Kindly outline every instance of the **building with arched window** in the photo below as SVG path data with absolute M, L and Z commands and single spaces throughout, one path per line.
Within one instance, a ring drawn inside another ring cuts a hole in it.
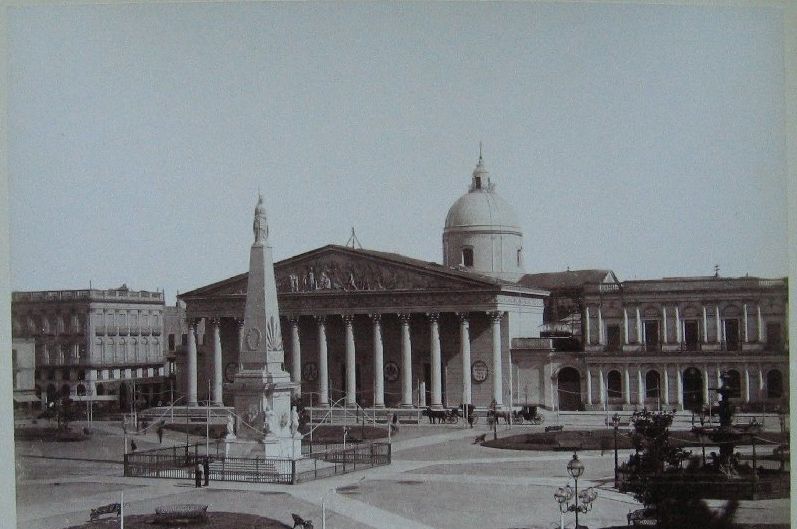
M 738 387 L 735 399 L 742 405 L 779 403 L 787 395 L 786 279 L 691 277 L 621 282 L 610 269 L 527 274 L 523 257 L 523 234 L 512 207 L 500 197 L 480 155 L 467 192 L 450 207 L 442 230 L 443 264 L 431 263 L 392 253 L 329 245 L 274 263 L 286 356 L 284 364 L 309 404 L 356 403 L 369 407 L 455 406 L 468 402 L 480 407 L 526 403 L 568 410 L 610 410 L 646 407 L 695 408 L 717 399 L 715 389 L 722 371 L 731 370 Z M 178 353 L 177 364 L 187 367 L 178 379 L 178 391 L 197 388 L 187 401 L 231 402 L 229 388 L 238 365 L 248 275 L 242 274 L 182 294 L 189 336 L 186 350 Z M 202 345 L 195 335 L 200 326 L 208 337 Z M 209 384 L 196 384 L 202 376 Z

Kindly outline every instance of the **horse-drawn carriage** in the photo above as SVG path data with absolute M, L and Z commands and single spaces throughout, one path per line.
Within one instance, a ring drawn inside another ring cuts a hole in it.
M 513 410 L 512 421 L 516 424 L 522 424 L 525 422 L 534 425 L 538 425 L 544 423 L 544 417 L 539 413 L 536 405 L 522 405 L 520 410 Z
M 458 424 L 459 419 L 463 417 L 463 412 L 462 408 L 448 408 L 436 409 L 428 407 L 424 410 L 423 414 L 429 417 L 429 420 L 431 424 L 437 423 Z M 474 413 L 472 405 L 470 410 L 472 422 L 474 424 L 478 422 L 478 416 Z
M 534 425 L 542 424 L 545 418 L 539 413 L 536 405 L 532 405 L 524 404 L 518 409 L 509 410 L 509 409 L 500 410 L 488 409 L 488 424 L 492 424 L 495 419 L 499 420 L 503 419 L 508 424 L 510 421 L 514 424 L 521 424 L 526 423 Z

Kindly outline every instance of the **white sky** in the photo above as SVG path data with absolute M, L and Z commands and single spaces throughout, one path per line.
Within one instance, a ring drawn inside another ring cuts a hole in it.
M 9 153 L 12 287 L 17 290 L 110 287 L 126 282 L 132 289 L 166 289 L 167 297 L 246 270 L 257 187 L 263 189 L 276 260 L 332 243 L 344 244 L 353 225 L 363 246 L 440 262 L 443 221 L 449 207 L 466 189 L 483 139 L 486 163 L 500 194 L 516 208 L 524 233 L 527 272 L 609 267 L 622 279 L 711 274 L 718 263 L 723 275 L 785 276 L 787 272 L 783 36 L 780 9 L 603 4 L 278 4 L 246 3 L 103 6 L 33 6 L 9 10 Z

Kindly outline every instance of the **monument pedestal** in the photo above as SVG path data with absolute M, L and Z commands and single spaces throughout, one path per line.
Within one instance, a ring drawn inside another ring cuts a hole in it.
M 227 439 L 225 452 L 231 457 L 256 457 L 301 459 L 301 436 L 294 436 L 291 430 L 292 415 L 291 396 L 298 384 L 290 382 L 289 375 L 283 371 L 271 371 L 267 369 L 241 370 L 236 374 L 233 386 L 235 398 L 235 412 L 238 417 L 237 439 Z

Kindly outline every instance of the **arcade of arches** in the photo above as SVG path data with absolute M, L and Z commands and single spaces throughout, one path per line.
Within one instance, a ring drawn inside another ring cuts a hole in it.
M 677 365 L 655 366 L 613 366 L 609 365 L 579 369 L 569 366 L 562 366 L 551 379 L 556 385 L 557 402 L 553 405 L 564 411 L 573 411 L 586 409 L 669 408 L 698 410 L 708 403 L 717 401 L 715 390 L 721 384 L 720 377 L 723 372 L 728 373 L 728 383 L 731 389 L 730 397 L 740 403 L 766 401 L 781 402 L 787 397 L 784 381 L 784 374 L 779 366 L 683 366 Z

